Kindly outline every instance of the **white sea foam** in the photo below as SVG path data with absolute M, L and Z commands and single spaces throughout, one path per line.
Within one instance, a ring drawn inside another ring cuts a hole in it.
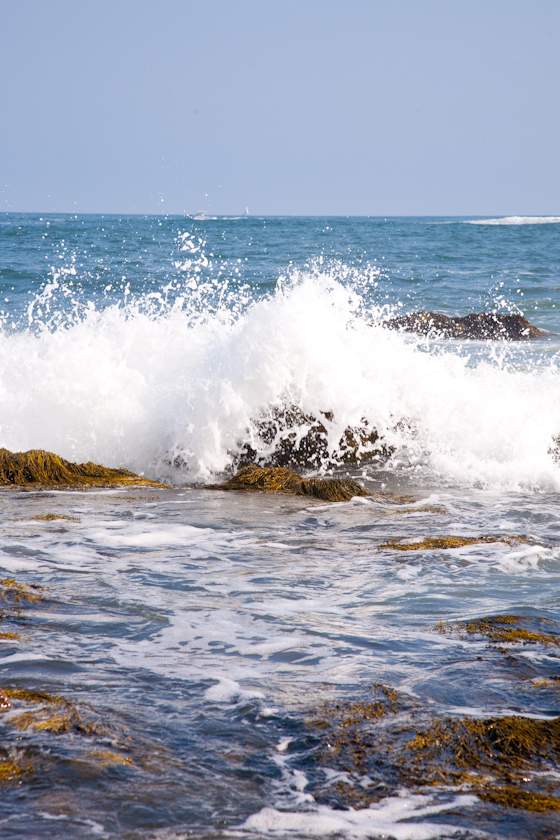
M 553 224 L 560 223 L 560 216 L 510 216 L 508 217 L 503 217 L 488 219 L 467 220 L 465 223 L 479 225 L 522 225 L 545 224 Z
M 210 478 L 227 468 L 241 441 L 247 441 L 251 420 L 269 405 L 296 405 L 307 414 L 334 413 L 327 423 L 330 444 L 334 448 L 345 428 L 366 419 L 396 449 L 390 467 L 411 470 L 421 481 L 424 474 L 461 485 L 560 487 L 560 471 L 548 452 L 560 430 L 560 371 L 555 357 L 539 366 L 522 360 L 520 347 L 514 363 L 508 361 L 508 352 L 489 345 L 473 359 L 449 344 L 449 350 L 371 324 L 378 312 L 365 312 L 361 296 L 328 277 L 313 272 L 232 316 L 219 311 L 203 316 L 176 304 L 155 314 L 116 305 L 97 312 L 93 306 L 80 319 L 54 329 L 0 335 L 0 444 L 14 451 L 45 448 L 71 460 L 94 461 L 177 482 Z
M 462 827 L 429 822 L 413 823 L 402 822 L 410 819 L 428 816 L 461 807 L 466 807 L 476 804 L 477 798 L 471 795 L 461 795 L 445 803 L 431 804 L 433 800 L 430 796 L 412 795 L 403 792 L 401 796 L 389 797 L 367 808 L 357 810 L 351 809 L 344 811 L 332 809 L 327 806 L 318 806 L 315 810 L 299 811 L 282 811 L 268 807 L 248 818 L 243 829 L 284 836 L 288 833 L 298 836 L 319 836 L 342 835 L 350 837 L 392 837 L 398 840 L 423 840 L 450 835 L 464 831 Z
M 224 677 L 219 680 L 217 684 L 209 688 L 205 693 L 205 697 L 208 701 L 215 702 L 230 702 L 233 700 L 245 700 L 264 697 L 262 692 L 251 690 L 242 689 L 240 685 L 235 681 Z

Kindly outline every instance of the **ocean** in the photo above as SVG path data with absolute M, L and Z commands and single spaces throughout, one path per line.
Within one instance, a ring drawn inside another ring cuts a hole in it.
M 458 218 L 355 218 L 122 216 L 0 213 L 0 446 L 15 452 L 41 448 L 74 462 L 123 467 L 170 486 L 165 488 L 74 489 L 1 489 L 0 602 L 0 686 L 12 700 L 0 713 L 0 835 L 4 838 L 238 838 L 549 838 L 560 836 L 560 519 L 560 217 Z M 211 489 L 249 459 L 262 465 L 278 462 L 307 476 L 353 478 L 371 494 L 345 502 Z M 522 313 L 546 335 L 523 341 L 462 340 L 400 332 L 385 325 L 393 317 L 422 310 L 454 316 L 475 312 Z M 298 446 L 320 426 L 321 445 L 302 456 Z

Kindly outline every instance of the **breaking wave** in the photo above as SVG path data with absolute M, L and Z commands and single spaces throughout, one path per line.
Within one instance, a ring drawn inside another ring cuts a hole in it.
M 93 461 L 177 483 L 206 480 L 233 467 L 241 452 L 251 448 L 257 460 L 266 460 L 281 435 L 303 436 L 309 429 L 310 418 L 320 418 L 326 437 L 326 453 L 313 466 L 323 470 L 340 460 L 336 454 L 347 428 L 375 430 L 385 445 L 384 468 L 405 472 L 420 482 L 436 480 L 458 485 L 560 488 L 560 471 L 550 453 L 560 429 L 560 372 L 556 355 L 528 347 L 470 346 L 406 336 L 381 326 L 387 311 L 364 298 L 358 285 L 338 280 L 317 268 L 280 283 L 272 294 L 251 303 L 242 288 L 221 307 L 219 287 L 206 292 L 196 286 L 167 302 L 162 298 L 110 304 L 98 309 L 91 301 L 68 319 L 44 299 L 35 302 L 33 312 L 44 311 L 43 327 L 0 333 L 0 424 L 2 445 L 14 451 L 43 447 L 73 461 Z M 273 435 L 258 437 L 259 421 L 281 415 L 284 419 Z M 380 459 L 362 462 L 367 469 L 378 469 Z M 210 293 L 216 305 L 206 305 Z

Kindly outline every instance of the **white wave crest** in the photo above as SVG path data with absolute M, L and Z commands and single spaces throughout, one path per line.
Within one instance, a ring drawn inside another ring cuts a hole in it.
M 310 274 L 228 318 L 218 311 L 199 319 L 176 305 L 157 314 L 115 306 L 86 309 L 83 319 L 51 331 L 0 333 L 0 445 L 15 451 L 41 447 L 74 461 L 90 460 L 177 482 L 206 479 L 228 468 L 253 419 L 268 405 L 294 405 L 309 416 L 332 411 L 329 434 L 334 446 L 348 426 L 356 426 L 366 419 L 395 450 L 390 466 L 422 476 L 436 474 L 452 483 L 497 486 L 560 486 L 560 471 L 548 453 L 554 437 L 560 433 L 560 372 L 554 359 L 540 366 L 511 364 L 495 350 L 475 362 L 451 349 L 443 350 L 372 324 L 373 315 L 364 311 L 361 297 L 330 277 Z
M 560 216 L 511 216 L 507 217 L 486 219 L 468 220 L 464 223 L 478 225 L 523 225 L 546 224 L 555 224 L 560 223 Z

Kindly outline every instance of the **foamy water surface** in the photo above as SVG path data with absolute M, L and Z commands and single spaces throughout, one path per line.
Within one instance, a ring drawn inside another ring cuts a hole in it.
M 1 760 L 25 760 L 35 769 L 2 789 L 0 823 L 2 836 L 163 838 L 204 837 L 534 837 L 535 827 L 560 832 L 554 812 L 539 815 L 484 804 L 472 790 L 409 787 L 359 773 L 342 774 L 326 760 L 320 732 L 308 722 L 326 704 L 351 702 L 379 683 L 395 689 L 426 717 L 520 715 L 549 719 L 559 715 L 557 650 L 549 645 L 518 645 L 505 655 L 483 638 L 434 631 L 437 623 L 506 614 L 555 623 L 559 619 L 560 537 L 557 514 L 560 470 L 554 455 L 560 422 L 557 226 L 471 220 L 227 219 L 1 216 L 3 328 L 0 338 L 0 445 L 16 452 L 41 447 L 69 459 L 127 468 L 170 484 L 170 489 L 19 492 L 4 488 L 0 579 L 45 587 L 40 600 L 4 610 L 0 627 L 0 687 L 61 695 L 103 720 L 104 729 L 59 734 L 10 728 L 10 713 L 0 713 Z M 311 499 L 221 492 L 204 487 L 228 474 L 246 443 L 264 463 L 275 445 L 258 438 L 258 419 L 294 405 L 303 415 L 323 418 L 330 454 L 315 471 L 359 479 L 373 495 L 333 505 Z M 389 330 L 382 323 L 393 313 L 420 309 L 463 315 L 471 311 L 521 311 L 549 335 L 527 343 L 433 341 Z M 338 443 L 347 426 L 375 428 L 387 446 L 385 457 L 337 466 Z M 390 547 L 442 536 L 489 537 L 495 539 L 446 549 Z M 338 784 L 373 793 L 359 809 L 335 797 Z

